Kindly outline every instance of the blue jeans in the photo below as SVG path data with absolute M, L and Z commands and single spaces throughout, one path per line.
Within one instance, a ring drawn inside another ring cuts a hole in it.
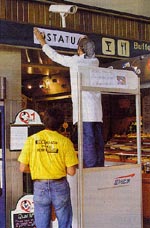
M 84 167 L 88 168 L 89 167 L 97 167 L 104 166 L 104 142 L 102 132 L 102 123 L 98 122 L 83 122 L 83 162 Z
M 51 204 L 53 204 L 58 222 L 59 228 L 71 228 L 72 226 L 72 209 L 70 195 L 70 189 L 69 184 L 66 178 L 59 180 L 38 181 L 34 181 L 34 213 L 36 228 L 50 228 L 51 220 Z

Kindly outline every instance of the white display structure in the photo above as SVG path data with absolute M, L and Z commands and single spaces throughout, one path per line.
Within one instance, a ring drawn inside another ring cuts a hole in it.
M 140 84 L 139 79 L 134 72 L 125 70 L 116 70 L 107 68 L 91 67 L 78 67 L 78 95 L 79 107 L 78 114 L 79 112 L 78 121 L 78 141 L 79 143 L 78 148 L 79 158 L 78 183 L 78 188 L 77 192 L 78 198 L 78 218 L 77 216 L 78 226 L 72 228 L 97 228 L 101 227 L 106 228 L 142 228 L 142 190 L 141 159 L 141 139 L 140 134 L 141 130 L 140 125 L 140 111 L 141 107 L 140 102 Z M 82 91 L 90 91 L 108 94 L 131 95 L 135 95 L 136 99 L 136 111 L 137 133 L 137 148 L 138 164 L 132 165 L 122 165 L 99 168 L 93 168 L 83 169 L 83 154 L 82 147 L 83 149 L 82 126 Z
M 139 79 L 135 73 L 131 71 L 94 67 L 78 67 L 78 102 L 79 100 L 78 111 L 79 114 L 78 119 L 78 145 L 79 167 L 77 174 L 73 177 L 68 177 L 71 189 L 71 194 L 73 210 L 73 228 L 101 228 L 99 227 L 108 228 L 143 228 L 142 215 L 142 188 L 141 159 L 141 148 L 140 125 L 140 86 Z M 91 91 L 109 94 L 122 94 L 135 95 L 136 99 L 136 111 L 137 133 L 137 146 L 138 164 L 127 164 L 106 167 L 88 168 L 83 168 L 82 133 L 82 91 Z M 57 220 L 54 221 L 52 228 L 58 228 Z

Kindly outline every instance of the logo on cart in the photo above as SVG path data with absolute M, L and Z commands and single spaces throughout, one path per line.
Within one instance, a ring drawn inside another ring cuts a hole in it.
M 115 178 L 114 185 L 117 186 L 128 185 L 131 181 L 131 180 L 135 175 L 135 173 L 131 173 L 133 174 L 130 174 L 126 176 L 120 176 Z

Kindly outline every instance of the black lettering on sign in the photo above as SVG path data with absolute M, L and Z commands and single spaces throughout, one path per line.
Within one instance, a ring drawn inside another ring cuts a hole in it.
M 12 227 L 15 228 L 36 228 L 34 220 L 34 213 L 12 213 L 11 217 L 12 216 L 11 220 L 12 218 Z

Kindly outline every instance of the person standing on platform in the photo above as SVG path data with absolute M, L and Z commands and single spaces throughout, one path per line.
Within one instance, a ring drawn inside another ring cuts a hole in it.
M 97 92 L 93 92 L 83 91 L 82 95 L 83 101 L 82 99 L 83 111 L 83 166 L 88 168 L 91 167 L 97 167 L 104 166 L 104 142 L 102 132 L 102 110 L 101 97 L 101 93 Z M 34 28 L 34 34 L 37 40 L 38 40 L 42 47 L 43 52 L 52 60 L 62 65 L 70 68 L 71 87 L 71 91 L 73 107 L 73 124 L 78 123 L 78 105 L 77 70 L 77 66 L 92 66 L 99 67 L 99 60 L 95 56 L 95 45 L 93 41 L 86 36 L 80 38 L 78 42 L 78 46 L 77 53 L 78 55 L 69 56 L 60 54 L 46 43 L 46 40 L 44 34 L 40 32 L 37 28 Z
M 72 228 L 72 208 L 70 194 L 70 187 L 66 177 L 68 173 L 71 176 L 75 175 L 76 171 L 76 167 L 78 163 L 78 159 L 73 144 L 70 139 L 64 136 L 58 132 L 58 130 L 64 122 L 64 116 L 62 111 L 58 109 L 54 108 L 55 109 L 50 108 L 45 110 L 43 118 L 43 122 L 45 126 L 45 129 L 33 135 L 28 137 L 19 156 L 18 160 L 20 163 L 20 172 L 30 173 L 34 184 L 34 194 L 33 198 L 34 202 L 34 211 L 35 223 L 37 228 L 50 228 L 52 209 L 52 204 L 54 208 L 58 222 L 59 228 Z

